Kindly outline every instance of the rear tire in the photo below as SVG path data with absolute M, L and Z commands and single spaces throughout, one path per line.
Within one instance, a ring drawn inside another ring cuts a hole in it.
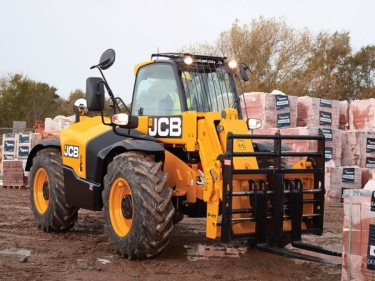
M 112 162 L 108 165 L 107 174 L 104 178 L 104 189 L 102 193 L 103 203 L 104 204 L 103 211 L 105 222 L 105 229 L 114 244 L 115 252 L 129 259 L 142 259 L 154 256 L 164 249 L 169 243 L 169 235 L 173 228 L 173 224 L 172 219 L 175 211 L 171 199 L 173 190 L 166 185 L 167 175 L 161 171 L 162 162 L 155 163 L 151 157 L 139 152 L 126 152 L 115 157 Z
M 65 196 L 63 172 L 63 168 L 61 156 L 61 151 L 57 148 L 50 147 L 38 151 L 33 161 L 30 173 L 30 192 L 31 208 L 38 223 L 39 227 L 48 232 L 52 231 L 61 232 L 71 229 L 78 217 L 78 212 L 79 208 L 73 207 L 66 203 Z

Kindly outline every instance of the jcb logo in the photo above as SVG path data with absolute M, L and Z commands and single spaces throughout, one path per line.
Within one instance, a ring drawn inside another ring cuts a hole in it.
M 182 137 L 182 120 L 181 116 L 178 117 L 176 116 L 172 117 L 153 117 L 149 118 L 149 124 L 148 133 L 150 136 L 159 137 L 167 137 L 178 138 Z
M 64 154 L 65 157 L 76 158 L 78 158 L 79 154 L 79 147 L 71 145 L 65 145 Z

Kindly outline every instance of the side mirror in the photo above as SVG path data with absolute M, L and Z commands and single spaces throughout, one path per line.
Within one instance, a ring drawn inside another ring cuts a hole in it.
M 103 70 L 105 70 L 112 66 L 115 60 L 115 51 L 112 49 L 107 49 L 102 55 L 100 59 L 99 64 L 98 66 Z
M 115 51 L 112 49 L 107 49 L 102 55 L 100 59 L 99 64 L 90 67 L 90 69 L 92 69 L 98 67 L 100 67 L 100 69 L 105 70 L 112 66 L 115 60 Z
M 245 70 L 249 70 L 250 72 L 249 68 L 246 64 L 242 63 L 240 65 L 240 73 L 243 80 L 247 82 L 248 80 L 249 82 L 249 77 L 247 71 Z
M 105 93 L 104 88 L 104 82 L 102 78 L 98 77 L 91 77 L 86 79 L 86 91 L 87 105 L 87 109 L 90 111 L 102 111 L 104 108 L 104 97 Z

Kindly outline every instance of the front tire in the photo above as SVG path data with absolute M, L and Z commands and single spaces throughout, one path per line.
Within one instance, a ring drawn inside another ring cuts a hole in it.
M 173 228 L 173 224 L 172 220 L 175 210 L 171 201 L 172 193 L 172 189 L 166 185 L 167 175 L 161 171 L 162 162 L 155 163 L 151 157 L 139 152 L 126 152 L 115 157 L 112 162 L 108 165 L 107 174 L 104 178 L 104 189 L 102 193 L 103 203 L 104 204 L 103 211 L 105 222 L 105 229 L 114 244 L 115 252 L 129 259 L 142 259 L 154 256 L 161 251 L 168 245 L 169 241 L 168 237 Z
M 52 231 L 61 232 L 71 229 L 78 217 L 78 212 L 79 208 L 72 207 L 66 203 L 65 196 L 62 159 L 60 150 L 57 148 L 50 147 L 38 151 L 33 161 L 30 173 L 30 192 L 31 208 L 38 223 L 39 227 L 48 232 Z

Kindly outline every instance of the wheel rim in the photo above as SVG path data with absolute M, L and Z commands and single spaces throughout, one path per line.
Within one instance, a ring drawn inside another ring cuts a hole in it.
M 125 180 L 121 178 L 117 178 L 112 184 L 109 198 L 109 202 L 108 206 L 111 223 L 114 230 L 118 236 L 122 237 L 126 236 L 129 232 L 131 228 L 132 224 L 133 204 L 131 193 L 129 186 Z
M 49 202 L 50 194 L 50 190 L 48 176 L 46 171 L 42 168 L 40 168 L 36 173 L 34 180 L 33 190 L 34 200 L 35 205 L 37 210 L 39 213 L 44 214 L 47 210 Z

